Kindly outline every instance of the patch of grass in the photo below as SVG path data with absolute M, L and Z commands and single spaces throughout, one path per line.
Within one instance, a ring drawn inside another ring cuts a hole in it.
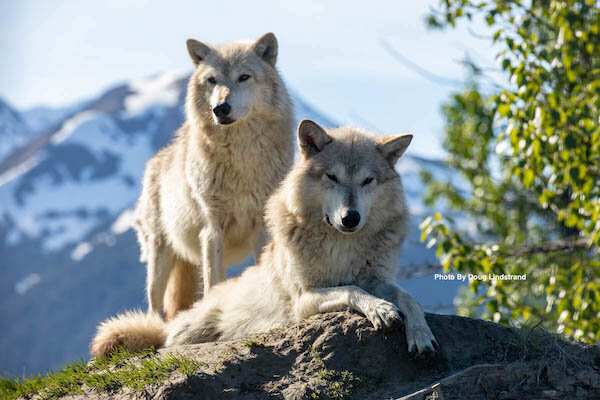
M 223 360 L 221 360 L 211 368 L 214 373 L 219 373 L 223 371 L 225 368 L 225 364 Z
M 229 348 L 225 350 L 222 354 L 222 356 L 226 357 L 233 354 L 233 349 Z
M 304 321 L 314 317 L 323 314 L 316 312 L 318 313 L 314 313 L 306 315 L 305 317 L 300 320 L 303 321 Z
M 327 382 L 327 393 L 330 399 L 347 399 L 356 385 L 362 382 L 360 378 L 356 377 L 353 373 L 346 370 L 342 371 L 338 371 L 324 368 L 318 371 L 318 375 Z
M 327 398 L 336 399 L 345 399 L 349 397 L 356 385 L 360 384 L 362 380 L 351 372 L 346 370 L 342 371 L 339 371 L 327 368 L 319 353 L 312 346 L 310 347 L 311 353 L 319 368 L 316 373 L 323 381 L 327 387 L 326 393 Z M 312 398 L 320 398 L 321 393 L 320 391 L 316 391 L 310 394 Z
M 39 395 L 41 399 L 55 398 L 71 394 L 85 394 L 84 389 L 96 391 L 107 391 L 115 393 L 127 388 L 139 392 L 143 391 L 151 385 L 162 382 L 176 371 L 188 376 L 192 375 L 207 364 L 179 355 L 169 355 L 158 357 L 155 349 L 149 349 L 135 354 L 125 350 L 119 350 L 109 357 L 99 357 L 88 362 L 83 361 L 66 364 L 59 372 L 49 372 L 45 375 L 39 374 L 24 380 L 5 378 L 0 378 L 0 398 L 9 400 L 21 397 L 30 398 L 35 395 Z
M 242 344 L 252 350 L 253 347 L 256 347 L 263 346 L 266 338 L 267 337 L 263 335 L 263 336 L 251 339 L 246 339 L 242 340 Z
M 245 339 L 243 340 L 242 341 L 243 345 L 251 349 L 252 349 L 252 347 L 260 345 L 259 341 L 252 339 Z
M 541 355 L 543 353 L 542 336 L 545 331 L 542 326 L 542 321 L 535 321 L 531 319 L 530 320 L 524 321 L 515 326 L 519 329 L 516 330 L 517 335 L 516 339 L 508 341 L 506 350 L 505 351 L 505 361 L 507 360 L 509 351 L 512 347 L 519 355 L 521 360 Z
M 516 359 L 522 360 L 540 359 L 540 369 L 548 363 L 559 362 L 566 368 L 570 364 L 575 367 L 581 368 L 581 358 L 570 353 L 564 348 L 565 342 L 571 341 L 568 337 L 561 333 L 551 332 L 544 327 L 541 320 L 537 322 L 531 319 L 523 322 L 519 322 L 515 324 L 517 336 L 515 340 L 509 340 L 505 349 L 504 362 L 508 361 L 510 353 Z

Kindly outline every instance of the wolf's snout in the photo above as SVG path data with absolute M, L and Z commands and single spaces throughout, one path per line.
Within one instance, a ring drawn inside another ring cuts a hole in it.
M 354 228 L 359 224 L 361 217 L 359 212 L 355 210 L 349 210 L 346 215 L 342 217 L 342 225 L 346 228 Z
M 219 118 L 224 118 L 228 116 L 231 111 L 231 107 L 229 103 L 225 102 L 213 108 L 213 113 Z

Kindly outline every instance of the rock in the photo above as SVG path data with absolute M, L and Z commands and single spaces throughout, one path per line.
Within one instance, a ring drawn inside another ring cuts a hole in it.
M 580 399 L 600 398 L 600 349 L 596 346 L 564 341 L 539 329 L 522 330 L 503 326 L 486 321 L 446 315 L 427 314 L 427 320 L 440 345 L 440 352 L 431 360 L 410 360 L 402 326 L 383 332 L 375 331 L 363 316 L 349 312 L 339 312 L 313 316 L 290 328 L 278 330 L 244 340 L 201 344 L 161 349 L 160 354 L 181 354 L 207 364 L 193 376 L 173 375 L 168 382 L 148 388 L 145 393 L 121 393 L 113 396 L 121 398 L 192 399 L 259 399 L 273 397 L 291 399 L 317 398 L 396 399 L 467 399 Z M 109 398 L 105 394 L 90 392 L 84 398 Z

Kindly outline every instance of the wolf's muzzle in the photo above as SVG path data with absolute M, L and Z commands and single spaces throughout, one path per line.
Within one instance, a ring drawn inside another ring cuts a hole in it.
M 225 102 L 213 108 L 213 112 L 215 115 L 219 120 L 224 119 L 228 116 L 231 111 L 231 107 L 229 103 Z
M 342 224 L 345 228 L 352 229 L 356 227 L 360 222 L 361 217 L 359 212 L 351 209 L 350 211 L 349 209 L 346 215 L 342 217 Z

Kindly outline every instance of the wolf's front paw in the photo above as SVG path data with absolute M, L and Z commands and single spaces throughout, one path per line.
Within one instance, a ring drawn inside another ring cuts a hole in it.
M 398 308 L 392 303 L 382 299 L 372 300 L 366 301 L 361 305 L 360 310 L 372 323 L 376 330 L 383 328 L 388 328 L 402 321 L 399 314 Z
M 424 320 L 423 323 L 411 326 L 407 325 L 405 329 L 407 339 L 409 355 L 412 359 L 428 359 L 433 357 L 435 353 L 439 348 L 439 345 L 429 327 Z

